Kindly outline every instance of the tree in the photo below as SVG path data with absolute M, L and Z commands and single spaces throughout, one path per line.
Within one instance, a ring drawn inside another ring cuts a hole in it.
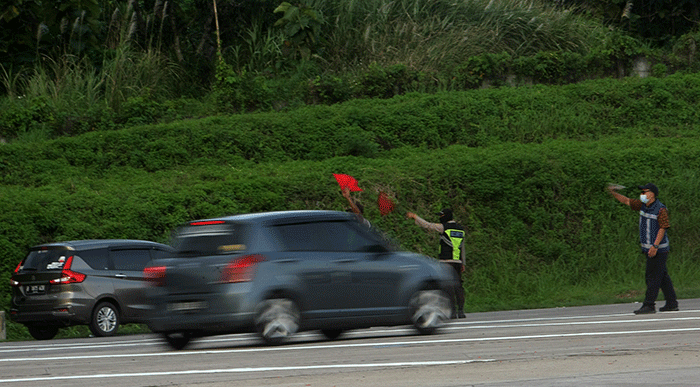
M 662 44 L 698 28 L 700 24 L 700 2 L 695 0 L 567 0 L 553 0 L 562 7 L 572 7 L 579 12 L 585 13 L 602 21 L 606 24 L 622 28 L 641 38 Z

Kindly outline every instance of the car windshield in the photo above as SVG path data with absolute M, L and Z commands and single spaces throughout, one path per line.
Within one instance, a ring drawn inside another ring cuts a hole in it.
M 72 254 L 63 247 L 58 247 L 56 248 L 43 248 L 36 250 L 32 250 L 27 256 L 24 261 L 21 270 L 62 270 L 67 258 Z
M 243 243 L 243 227 L 229 223 L 216 224 L 190 225 L 181 227 L 175 234 L 171 242 L 178 255 L 209 255 L 222 254 L 245 250 L 245 246 Z

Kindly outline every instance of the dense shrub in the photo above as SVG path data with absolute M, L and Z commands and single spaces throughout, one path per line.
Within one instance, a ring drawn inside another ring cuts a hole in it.
M 680 298 L 699 295 L 696 278 L 700 273 L 697 226 L 700 214 L 694 207 L 700 191 L 700 141 L 697 131 L 700 76 L 676 75 L 663 78 L 589 81 L 577 85 L 487 89 L 429 95 L 410 94 L 389 99 L 356 100 L 331 106 L 306 107 L 283 113 L 265 113 L 212 117 L 110 131 L 98 131 L 47 141 L 24 141 L 0 145 L 0 246 L 5 250 L 0 266 L 6 281 L 29 246 L 48 241 L 91 238 L 136 238 L 166 242 L 173 227 L 188 220 L 241 212 L 294 209 L 346 209 L 331 173 L 348 173 L 356 177 L 364 191 L 356 194 L 371 222 L 407 249 L 435 256 L 438 236 L 421 231 L 403 216 L 407 210 L 428 218 L 441 207 L 453 206 L 458 219 L 470 229 L 467 310 L 479 310 L 626 301 L 616 296 L 645 288 L 636 240 L 636 215 L 605 194 L 605 184 L 613 182 L 631 187 L 653 180 L 661 189 L 660 199 L 670 207 L 672 227 L 673 258 L 669 263 Z M 385 192 L 397 203 L 395 212 L 382 217 L 375 205 L 379 191 Z M 0 302 L 7 309 L 10 288 L 0 288 Z M 638 191 L 631 188 L 623 193 L 633 197 Z
M 294 160 L 321 160 L 341 156 L 377 157 L 389 150 L 407 146 L 437 149 L 453 144 L 481 147 L 510 142 L 539 143 L 555 138 L 590 141 L 611 135 L 624 135 L 635 138 L 644 138 L 694 135 L 700 113 L 695 104 L 700 95 L 700 76 L 679 74 L 661 79 L 598 80 L 560 87 L 538 85 L 530 87 L 489 89 L 434 94 L 411 94 L 386 100 L 362 99 L 332 106 L 314 106 L 295 109 L 287 113 L 261 113 L 182 120 L 168 124 L 135 127 L 119 131 L 92 131 L 78 138 L 63 138 L 52 141 L 20 143 L 0 148 L 0 179 L 7 184 L 43 184 L 35 172 L 48 164 L 66 162 L 71 165 L 85 165 L 93 174 L 100 176 L 115 167 L 141 168 L 152 172 L 196 164 L 200 159 L 235 166 L 250 161 L 255 163 Z M 147 119 L 152 109 L 177 119 L 177 107 L 134 101 L 132 109 L 142 111 L 138 116 Z M 19 164 L 6 157 L 21 150 L 27 153 Z
M 500 275 L 513 275 L 521 281 L 548 280 L 552 267 L 566 268 L 551 285 L 562 291 L 606 277 L 612 287 L 641 286 L 641 279 L 630 286 L 628 275 L 637 277 L 636 266 L 629 267 L 628 260 L 635 256 L 635 215 L 604 193 L 606 183 L 615 182 L 630 186 L 653 180 L 662 188 L 661 199 L 672 210 L 674 262 L 688 266 L 688 273 L 675 275 L 680 294 L 698 287 L 687 275 L 698 272 L 695 225 L 700 215 L 691 205 L 696 201 L 700 155 L 695 151 L 700 145 L 698 137 L 656 139 L 612 137 L 593 142 L 553 140 L 537 144 L 505 144 L 482 148 L 453 146 L 437 151 L 403 148 L 380 158 L 337 157 L 320 161 L 298 161 L 232 165 L 203 159 L 187 167 L 152 172 L 127 166 L 110 168 L 108 172 L 96 177 L 89 167 L 62 161 L 43 161 L 44 169 L 33 168 L 35 187 L 16 183 L 1 186 L 0 218 L 3 229 L 0 245 L 8 247 L 2 262 L 7 277 L 28 246 L 48 241 L 89 238 L 134 238 L 167 241 L 170 229 L 187 220 L 241 212 L 294 209 L 345 209 L 345 204 L 331 173 L 352 173 L 365 190 L 357 196 L 365 206 L 367 217 L 407 249 L 435 255 L 437 251 L 437 235 L 422 232 L 402 216 L 410 210 L 428 218 L 442 206 L 452 206 L 459 220 L 470 229 L 468 276 L 482 280 L 489 286 L 467 282 L 473 309 L 491 309 L 505 302 L 495 300 L 505 292 L 518 305 L 538 306 L 560 301 L 551 289 L 518 289 Z M 397 211 L 382 218 L 375 203 L 379 191 L 387 192 L 397 203 Z M 15 164 L 25 153 L 18 152 L 4 160 Z M 492 272 L 495 261 L 500 263 L 499 273 Z M 61 158 L 57 152 L 46 159 Z M 638 190 L 624 191 L 632 197 Z M 493 295 L 486 289 L 500 289 Z

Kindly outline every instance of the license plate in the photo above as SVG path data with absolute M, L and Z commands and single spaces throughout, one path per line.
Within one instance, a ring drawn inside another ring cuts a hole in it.
M 168 310 L 175 312 L 186 312 L 200 310 L 207 308 L 207 303 L 204 301 L 190 301 L 188 302 L 182 302 L 172 303 L 168 304 Z
M 29 285 L 25 286 L 25 293 L 28 294 L 41 294 L 45 293 L 46 289 L 45 285 Z

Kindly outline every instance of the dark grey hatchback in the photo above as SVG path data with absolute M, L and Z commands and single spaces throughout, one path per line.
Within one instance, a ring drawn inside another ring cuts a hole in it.
M 12 294 L 10 317 L 13 321 L 24 324 L 35 339 L 44 340 L 54 338 L 59 328 L 74 325 L 88 325 L 94 336 L 109 336 L 116 333 L 121 323 L 142 322 L 148 308 L 145 292 L 147 286 L 143 278 L 143 269 L 153 261 L 161 258 L 172 251 L 169 246 L 153 242 L 136 240 L 82 240 L 46 244 L 32 247 L 26 257 L 20 262 L 11 278 Z
M 183 349 L 192 338 L 238 332 L 257 332 L 267 343 L 278 343 L 302 330 L 319 330 L 330 339 L 336 338 L 346 330 L 379 326 L 411 324 L 421 333 L 431 334 L 451 317 L 452 305 L 449 293 L 455 281 L 454 274 L 433 259 L 413 253 L 397 251 L 378 233 L 362 224 L 353 214 L 333 211 L 285 211 L 231 216 L 190 222 L 175 231 L 172 244 L 176 251 L 174 257 L 162 260 L 144 270 L 144 275 L 153 285 L 151 297 L 153 312 L 147 323 L 152 331 L 162 334 L 167 342 L 175 349 Z

